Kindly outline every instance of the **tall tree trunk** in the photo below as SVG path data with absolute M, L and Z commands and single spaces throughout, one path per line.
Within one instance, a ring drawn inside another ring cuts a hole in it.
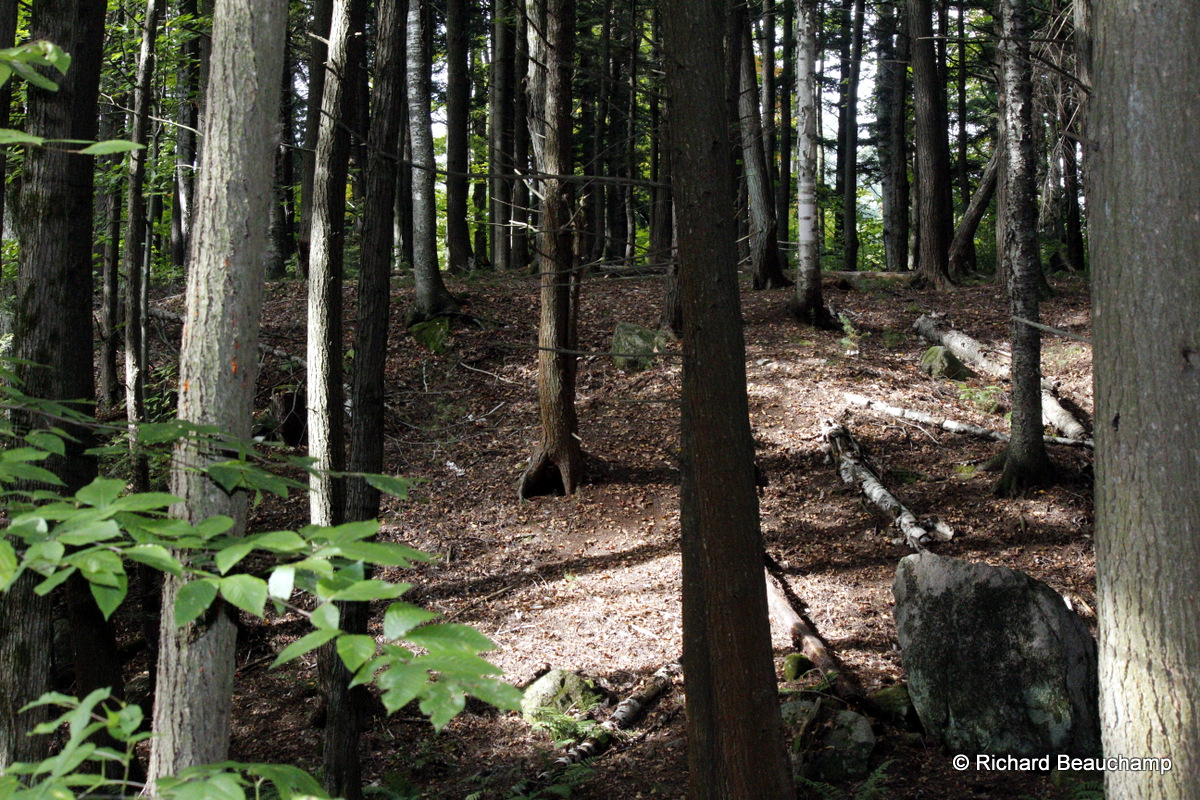
M 27 148 L 23 164 L 17 230 L 19 242 L 14 338 L 15 356 L 28 362 L 15 365 L 24 392 L 32 397 L 65 401 L 95 398 L 91 340 L 93 159 L 56 148 Z M 0 769 L 16 761 L 39 761 L 47 756 L 50 737 L 25 735 L 49 716 L 45 707 L 20 714 L 20 708 L 50 690 L 51 599 L 33 591 L 40 578 L 30 573 L 0 597 L 0 753 Z M 42 0 L 31 9 L 30 35 L 55 42 L 74 57 L 65 77 L 53 72 L 57 93 L 28 84 L 25 129 L 29 134 L 57 139 L 94 139 L 97 129 L 97 100 L 105 6 L 100 0 Z M 96 461 L 85 453 L 91 437 L 88 428 L 18 412 L 13 420 L 19 428 L 59 426 L 75 437 L 62 456 L 53 456 L 43 463 L 64 481 L 64 494 L 69 496 L 96 477 Z M 91 412 L 90 403 L 80 411 Z
M 680 276 L 684 315 L 681 518 L 683 562 L 684 671 L 687 676 L 688 796 L 691 800 L 758 798 L 785 800 L 795 797 L 789 762 L 783 744 L 767 613 L 765 584 L 761 576 L 762 553 L 745 377 L 745 356 L 737 287 L 735 232 L 730 214 L 732 181 L 726 116 L 721 106 L 728 79 L 722 75 L 722 5 L 668 0 L 663 7 L 664 37 L 679 233 Z
M 957 12 L 957 64 L 956 71 L 957 151 L 956 175 L 960 197 L 960 209 L 965 210 L 969 204 L 972 194 L 969 176 L 969 163 L 968 152 L 969 138 L 967 126 L 967 59 L 968 45 L 965 26 L 968 4 L 965 0 L 959 0 Z M 972 249 L 971 258 L 973 267 L 974 254 Z
M 469 112 L 471 84 L 468 77 L 467 0 L 446 0 L 446 60 L 447 78 L 446 101 L 446 214 L 447 268 L 451 273 L 467 271 L 471 260 L 471 244 L 467 213 L 469 154 Z
M 953 230 L 951 175 L 944 87 L 939 80 L 932 24 L 932 0 L 908 0 L 908 29 L 911 39 L 917 172 L 917 204 L 920 241 L 917 270 L 921 278 L 935 288 L 946 288 L 950 283 L 948 268 L 948 252 Z
M 845 104 L 847 120 L 844 139 L 842 143 L 843 185 L 842 203 L 844 256 L 843 265 L 846 270 L 856 270 L 858 263 L 857 200 L 857 149 L 858 143 L 857 96 L 860 80 L 863 46 L 864 0 L 854 0 L 854 5 L 849 73 L 845 93 Z
M 575 29 L 575 0 L 548 0 L 545 34 L 546 69 L 544 162 L 539 169 L 548 176 L 542 180 L 543 198 L 538 250 L 540 255 L 541 313 L 538 341 L 538 392 L 542 441 L 521 478 L 518 493 L 522 499 L 541 494 L 573 494 L 583 478 L 584 461 L 578 438 L 575 403 L 574 304 L 572 295 L 578 284 L 574 256 L 574 232 L 571 220 L 574 203 L 572 182 L 564 177 L 573 173 L 572 144 L 572 87 Z
M 886 0 L 880 5 L 878 26 L 879 46 L 877 81 L 877 136 L 882 188 L 882 222 L 886 269 L 890 271 L 902 271 L 908 268 L 909 210 L 909 188 L 906 125 L 908 38 L 901 22 L 903 4 Z
M 1200 301 L 1200 220 L 1195 213 L 1194 190 L 1200 175 L 1195 155 L 1200 146 L 1191 100 L 1200 93 L 1200 16 L 1191 4 L 1161 4 L 1150 14 L 1134 3 L 1096 3 L 1094 90 L 1089 123 L 1094 183 L 1089 203 L 1093 278 L 1096 422 L 1096 540 L 1101 730 L 1105 755 L 1171 759 L 1171 770 L 1107 770 L 1105 796 L 1114 800 L 1194 800 L 1200 796 L 1200 719 L 1192 710 L 1200 689 L 1200 632 L 1191 601 L 1200 593 L 1200 471 L 1195 467 L 1200 441 L 1200 342 L 1196 322 Z
M 1080 195 L 1079 166 L 1076 141 L 1073 137 L 1077 130 L 1075 121 L 1077 106 L 1074 100 L 1074 91 L 1069 87 L 1064 87 L 1067 94 L 1060 116 L 1060 124 L 1064 134 L 1061 140 L 1065 229 L 1065 257 L 1068 268 L 1075 271 L 1080 271 L 1086 268 L 1085 249 L 1082 226 L 1082 211 L 1079 199 Z
M 17 20 L 17 0 L 0 0 L 0 49 L 12 48 L 15 43 Z M 10 128 L 13 80 L 9 80 L 0 85 L 0 128 Z M 5 219 L 7 184 L 7 148 L 0 148 L 0 232 L 4 231 Z
M 789 311 L 801 322 L 818 327 L 828 327 L 833 323 L 823 301 L 820 258 L 822 237 L 819 226 L 817 187 L 817 150 L 819 146 L 818 121 L 819 98 L 816 69 L 817 49 L 817 0 L 797 0 L 797 22 L 796 93 L 798 139 L 796 157 L 796 180 L 798 200 L 796 294 Z
M 315 202 L 313 189 L 316 164 L 316 153 L 322 120 L 321 113 L 327 76 L 328 44 L 333 6 L 333 0 L 313 0 L 309 34 L 310 49 L 308 71 L 309 78 L 306 113 L 304 144 L 301 163 L 301 194 L 300 222 L 298 234 L 298 266 L 300 278 L 308 278 L 312 217 Z
M 510 269 L 510 227 L 513 181 L 512 166 L 512 144 L 515 86 L 515 33 L 514 28 L 515 0 L 492 0 L 492 58 L 489 88 L 489 111 L 490 213 L 492 263 L 498 270 Z
M 281 140 L 276 149 L 272 199 L 269 226 L 271 247 L 267 257 L 266 276 L 269 280 L 277 280 L 286 277 L 287 261 L 295 251 L 295 242 L 290 198 L 292 194 L 292 109 L 291 86 L 293 77 L 288 53 L 291 47 L 285 47 L 285 54 L 281 76 L 280 118 Z
M 956 275 L 965 274 L 969 269 L 973 260 L 975 234 L 995 192 L 997 181 L 998 164 L 1000 160 L 998 152 L 994 152 L 986 167 L 979 184 L 956 229 L 949 253 L 949 271 Z
M 513 151 L 514 181 L 512 191 L 512 202 L 510 248 L 510 267 L 525 270 L 530 263 L 530 248 L 529 225 L 533 212 L 531 208 L 532 196 L 531 188 L 532 179 L 528 177 L 532 136 L 530 118 L 531 95 L 527 88 L 530 55 L 528 42 L 530 23 L 526 3 L 518 0 L 517 9 L 516 44 L 514 50 L 514 84 Z
M 121 259 L 121 241 L 123 213 L 123 183 L 120 168 L 124 156 L 116 154 L 105 157 L 108 168 L 116 177 L 105 194 L 104 204 L 105 226 L 105 244 L 101 267 L 102 287 L 100 322 L 101 347 L 100 352 L 100 402 L 106 408 L 112 409 L 125 402 L 120 392 L 124 384 L 117 365 L 118 355 L 122 338 L 120 281 Z M 123 96 L 117 96 L 101 119 L 100 139 L 115 139 L 124 137 L 126 113 L 120 108 L 127 102 Z
M 839 198 L 844 196 L 847 171 L 844 146 L 848 121 L 847 108 L 847 91 L 849 84 L 850 60 L 852 41 L 853 0 L 838 0 L 836 13 L 838 24 L 837 44 L 839 52 L 839 67 L 837 111 L 837 126 L 835 150 L 834 187 L 834 195 Z M 843 239 L 844 210 L 841 204 L 834 203 L 834 240 L 840 243 Z
M 429 53 L 425 34 L 426 8 L 423 0 L 408 0 L 407 17 L 407 104 L 409 113 L 408 128 L 412 146 L 413 178 L 413 265 L 415 285 L 414 301 L 406 316 L 406 326 L 459 310 L 459 304 L 446 288 L 440 271 L 437 248 L 435 183 L 436 173 L 430 114 L 431 83 Z
M 790 226 L 792 202 L 792 159 L 795 131 L 792 122 L 792 88 L 795 84 L 795 0 L 785 0 L 783 12 L 782 59 L 781 81 L 783 89 L 779 94 L 778 177 L 776 188 L 776 227 L 781 249 L 790 241 Z
M 194 29 L 194 21 L 180 27 L 179 57 L 176 78 L 177 118 L 178 125 L 175 129 L 175 170 L 173 178 L 173 195 L 171 225 L 171 265 L 181 269 L 186 263 L 188 240 L 190 234 L 197 151 L 196 131 L 199 125 L 200 91 L 200 37 Z M 195 19 L 198 14 L 197 0 L 177 0 L 178 16 Z
M 483 176 L 473 181 L 472 190 L 472 203 L 474 211 L 473 253 L 476 267 L 481 268 L 492 265 L 489 258 L 490 230 L 488 223 L 489 208 L 487 194 L 489 180 Z M 488 90 L 486 84 L 486 71 L 481 62 L 480 48 L 472 48 L 471 63 L 472 96 L 471 101 L 471 123 L 476 140 L 485 140 L 487 135 L 488 105 Z M 489 159 L 485 159 L 482 172 L 490 168 Z M 405 139 L 406 133 L 402 130 L 401 136 Z
M 1032 82 L 1025 0 L 1000 0 L 1000 47 L 1002 54 L 1002 90 L 1006 99 L 1004 126 L 1009 175 L 1007 201 L 1008 216 L 1003 257 L 1009 263 L 1012 355 L 1012 407 L 1011 438 L 1005 452 L 1003 471 L 994 491 L 1003 496 L 1019 496 L 1050 478 L 1050 465 L 1044 443 L 1042 417 L 1039 330 L 1015 318 L 1039 322 L 1039 296 L 1040 259 L 1037 246 L 1037 210 L 1035 182 L 1035 151 L 1032 120 Z
M 759 113 L 758 90 L 750 28 L 744 14 L 738 14 L 741 45 L 738 66 L 740 77 L 738 108 L 740 123 L 742 158 L 749 214 L 751 269 L 754 289 L 772 289 L 789 287 L 793 284 L 784 274 L 774 217 L 775 205 L 763 141 L 763 131 Z
M 148 276 L 144 269 L 145 244 L 147 225 L 144 188 L 154 69 L 154 55 L 158 24 L 162 14 L 163 0 L 147 0 L 134 94 L 134 106 L 131 124 L 131 141 L 142 146 L 130 153 L 124 268 L 126 283 L 125 310 L 125 361 L 126 407 L 133 467 L 132 485 L 135 491 L 147 491 L 149 487 L 148 462 L 138 443 L 136 425 L 146 420 L 145 398 L 146 362 L 144 345 L 145 325 L 143 302 Z
M 249 437 L 257 365 L 256 352 L 262 293 L 262 255 L 267 245 L 266 219 L 270 200 L 287 5 L 281 0 L 222 0 L 214 14 L 210 90 L 204 116 L 205 157 L 199 178 L 187 286 L 188 320 L 181 349 L 179 417 L 193 423 L 210 425 L 244 441 Z M 231 611 L 219 599 L 204 618 L 178 629 L 171 614 L 163 614 L 148 792 L 152 796 L 158 779 L 189 767 L 223 761 L 228 749 L 236 631 Z M 244 492 L 227 493 L 196 468 L 224 456 L 213 444 L 187 440 L 177 446 L 172 465 L 172 492 L 184 500 L 173 512 L 193 525 L 220 513 L 234 518 L 234 535 L 242 531 L 247 498 Z M 173 609 L 183 579 L 167 576 L 164 581 L 163 608 Z

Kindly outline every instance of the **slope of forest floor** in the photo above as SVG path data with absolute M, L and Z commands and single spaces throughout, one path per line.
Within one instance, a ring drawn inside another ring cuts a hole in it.
M 538 439 L 536 391 L 537 278 L 486 274 L 450 283 L 482 325 L 454 329 L 443 352 L 429 352 L 394 322 L 387 376 L 387 471 L 425 480 L 408 502 L 387 501 L 383 535 L 443 556 L 438 563 L 402 575 L 417 587 L 406 598 L 481 630 L 498 645 L 490 658 L 521 686 L 547 667 L 578 670 L 618 698 L 681 652 L 677 453 L 680 367 L 677 347 L 644 372 L 625 375 L 603 354 L 580 359 L 578 379 L 579 434 L 588 458 L 589 480 L 575 496 L 517 500 L 517 480 Z M 910 327 L 920 313 L 942 312 L 953 326 L 1002 349 L 1009 338 L 1006 305 L 996 287 L 984 284 L 941 293 L 912 291 L 900 280 L 867 279 L 852 285 L 827 283 L 827 298 L 847 320 L 845 331 L 822 332 L 800 327 L 785 314 L 785 293 L 743 291 L 750 403 L 759 465 L 769 481 L 760 496 L 764 542 L 830 647 L 869 691 L 904 679 L 893 619 L 892 581 L 898 560 L 909 553 L 886 519 L 845 488 L 820 450 L 819 422 L 828 417 L 844 421 L 870 453 L 890 486 L 918 516 L 939 515 L 957 534 L 936 552 L 1021 569 L 1060 591 L 1093 626 L 1095 605 L 1090 450 L 1053 447 L 1059 483 L 1019 500 L 997 500 L 982 466 L 1000 446 L 847 407 L 845 391 L 1006 431 L 1007 421 L 981 406 L 1006 400 L 1006 389 L 976 378 L 963 384 L 931 381 L 916 369 L 926 345 Z M 515 786 L 542 771 L 555 748 L 549 735 L 510 715 L 469 704 L 468 710 L 437 735 L 416 711 L 370 721 L 362 749 L 368 780 L 394 797 L 524 797 Z M 233 758 L 319 766 L 320 731 L 310 721 L 318 700 L 312 658 L 269 672 L 270 657 L 304 630 L 298 619 L 249 620 L 240 644 Z M 684 797 L 686 772 L 682 679 L 674 685 L 612 750 L 598 759 L 571 797 L 616 800 Z M 874 766 L 888 762 L 885 796 L 896 798 L 1068 797 L 1043 774 L 955 772 L 947 755 L 910 733 L 877 721 Z M 583 286 L 579 349 L 606 352 L 616 321 L 656 324 L 662 279 L 592 277 Z M 1089 427 L 1091 406 L 1091 348 L 1070 339 L 1046 336 L 1042 365 Z M 304 286 L 289 282 L 272 285 L 263 324 L 266 345 L 303 354 Z M 1087 281 L 1070 277 L 1051 282 L 1055 293 L 1043 305 L 1043 322 L 1086 337 L 1090 329 Z M 298 496 L 260 505 L 251 526 L 265 530 L 306 524 L 307 500 Z M 269 356 L 261 383 L 260 408 L 275 386 L 297 381 L 276 358 Z M 777 667 L 792 645 L 782 630 L 774 631 Z M 393 308 L 404 309 L 412 289 L 396 287 Z M 352 318 L 353 284 L 345 306 Z

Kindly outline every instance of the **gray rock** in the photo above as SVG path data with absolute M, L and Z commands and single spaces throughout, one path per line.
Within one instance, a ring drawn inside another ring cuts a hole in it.
M 588 681 L 576 673 L 559 669 L 554 669 L 540 677 L 526 688 L 522 700 L 522 716 L 529 722 L 537 721 L 542 711 L 548 709 L 561 714 L 565 714 L 574 707 L 578 708 L 589 707 L 597 702 L 599 695 Z
M 813 759 L 811 771 L 816 780 L 829 782 L 861 779 L 868 774 L 870 757 L 876 744 L 876 738 L 872 731 L 870 722 L 865 716 L 844 709 L 835 716 L 832 728 L 823 735 L 821 742 L 825 748 Z
M 646 369 L 652 365 L 656 354 L 663 351 L 672 340 L 672 336 L 666 332 L 652 329 L 626 322 L 618 322 L 614 328 L 612 351 L 615 365 L 621 370 L 631 373 Z
M 911 698 L 926 732 L 950 751 L 1031 757 L 1060 752 L 1083 757 L 1099 754 L 1098 688 L 1096 643 L 1085 624 L 1052 588 L 1018 571 L 952 559 L 925 552 L 901 560 L 893 587 L 896 600 L 895 616 Z
M 946 348 L 941 346 L 935 346 L 929 348 L 924 354 L 920 363 L 920 370 L 934 379 L 945 378 L 951 380 L 965 380 L 974 376 L 974 373 Z

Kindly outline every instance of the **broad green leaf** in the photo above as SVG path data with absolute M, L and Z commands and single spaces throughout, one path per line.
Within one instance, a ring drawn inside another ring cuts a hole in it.
M 496 679 L 483 678 L 476 681 L 461 681 L 462 685 L 467 691 L 471 695 L 498 708 L 506 710 L 520 710 L 523 695 L 520 690 L 504 681 Z
M 348 685 L 349 688 L 372 682 L 376 673 L 382 668 L 392 663 L 395 659 L 387 656 L 381 656 L 372 659 L 360 666 L 351 680 Z
M 348 588 L 335 592 L 329 599 L 340 601 L 365 601 L 397 598 L 411 587 L 407 584 L 394 584 L 379 580 L 368 580 L 358 582 Z
M 292 567 L 298 572 L 310 572 L 323 577 L 331 577 L 334 573 L 334 567 L 327 559 L 319 558 L 307 558 L 292 564 Z
M 32 135 L 16 130 L 4 128 L 0 128 L 0 145 L 13 144 L 31 144 L 36 146 L 40 146 L 44 144 L 46 140 L 42 137 Z
M 406 663 L 396 663 L 379 674 L 376 683 L 382 691 L 381 700 L 389 713 L 396 713 L 414 699 L 423 691 L 429 679 L 425 671 Z
M 73 575 L 77 571 L 77 567 L 69 567 L 53 573 L 35 587 L 34 591 L 36 595 L 43 596 L 47 595 Z
M 108 140 L 95 143 L 78 152 L 85 155 L 104 155 L 127 152 L 135 150 L 144 149 L 144 145 L 124 140 Z
M 25 562 L 36 570 L 50 566 L 57 566 L 62 560 L 65 553 L 65 546 L 56 540 L 34 541 L 25 552 Z
M 287 646 L 278 656 L 271 667 L 276 667 L 321 646 L 339 635 L 339 630 L 317 630 L 311 632 L 300 639 Z
M 116 479 L 96 478 L 93 482 L 79 490 L 75 495 L 76 499 L 85 504 L 100 508 L 109 507 L 121 494 L 125 488 L 125 482 Z
M 181 498 L 168 493 L 152 492 L 129 494 L 114 501 L 112 505 L 123 511 L 149 511 L 165 509 L 174 503 L 182 502 Z
M 66 558 L 66 562 L 77 566 L 85 579 L 92 583 L 113 587 L 118 585 L 117 575 L 124 576 L 124 566 L 119 556 L 110 550 L 99 548 L 95 548 L 72 554 Z
M 289 553 L 305 550 L 308 545 L 302 537 L 291 531 L 273 531 L 255 535 L 251 537 L 256 548 L 276 553 Z
M 420 656 L 413 660 L 413 664 L 429 671 L 437 672 L 455 679 L 461 677 L 466 679 L 481 678 L 488 675 L 502 675 L 502 670 L 481 657 L 467 653 L 459 652 Z
M 337 641 L 337 647 L 338 653 L 349 672 L 355 672 L 369 659 L 375 654 L 376 643 L 373 637 L 366 635 L 341 635 Z
M 203 779 L 190 781 L 173 787 L 162 792 L 163 796 L 168 800 L 246 800 L 245 792 L 236 776 L 225 773 L 219 773 Z
M 224 575 L 254 549 L 254 541 L 241 539 L 221 547 L 214 555 L 214 561 L 220 573 Z
M 216 597 L 218 589 L 216 581 L 211 579 L 201 579 L 185 583 L 180 589 L 175 599 L 174 618 L 176 627 L 182 627 L 195 620 L 209 608 Z
M 439 617 L 440 615 L 408 603 L 398 602 L 391 604 L 385 612 L 383 624 L 385 638 L 391 640 L 400 639 L 416 626 Z
M 3 458 L 8 461 L 18 462 L 41 461 L 47 458 L 49 454 L 46 450 L 35 447 L 20 447 L 7 450 L 3 452 Z
M 15 550 L 11 544 L 5 539 L 0 539 L 0 589 L 5 588 L 15 575 L 18 565 L 18 561 Z
M 264 609 L 268 595 L 267 583 L 263 579 L 244 574 L 239 574 L 222 578 L 220 582 L 221 595 L 228 602 L 260 618 L 264 615 Z
M 412 479 L 374 474 L 367 474 L 362 476 L 368 484 L 377 490 L 401 499 L 407 499 L 408 491 L 421 481 Z
M 234 520 L 227 516 L 219 515 L 208 518 L 202 521 L 195 526 L 196 533 L 205 539 L 210 539 L 215 536 L 227 532 L 234 524 Z
M 316 779 L 304 771 L 294 766 L 282 764 L 251 764 L 244 767 L 248 774 L 261 777 L 273 784 L 281 800 L 306 800 L 310 798 L 328 798 L 329 796 Z
M 95 520 L 77 528 L 73 528 L 58 535 L 57 540 L 68 546 L 84 546 L 112 539 L 121 535 L 121 529 L 114 520 Z
M 310 616 L 310 622 L 315 628 L 325 630 L 337 630 L 340 623 L 340 610 L 333 602 L 326 602 L 314 610 Z
M 465 694 L 460 688 L 449 683 L 439 682 L 429 683 L 427 689 L 419 704 L 421 711 L 429 718 L 435 729 L 439 731 L 465 708 Z
M 169 573 L 177 576 L 182 574 L 182 567 L 179 561 L 165 547 L 155 544 L 142 544 L 124 550 L 124 556 L 129 559 L 152 567 L 160 571 Z
M 485 651 L 493 650 L 497 647 L 485 636 L 469 626 L 455 623 L 426 625 L 411 631 L 404 637 L 407 641 L 424 647 L 432 653 L 463 652 L 472 654 Z
M 377 533 L 380 526 L 378 520 L 367 520 L 347 523 L 333 527 L 322 529 L 318 529 L 314 533 L 313 539 L 323 539 L 331 544 L 338 545 L 365 539 Z
M 59 455 L 65 455 L 65 445 L 63 439 L 59 436 L 46 431 L 33 431 L 25 436 L 25 440 L 37 449 Z
M 20 480 L 43 483 L 55 486 L 65 486 L 62 480 L 52 472 L 44 468 L 22 462 L 1 461 L 0 466 L 0 479 L 9 482 Z
M 270 597 L 282 600 L 289 600 L 294 589 L 295 579 L 295 569 L 290 566 L 281 566 L 274 569 L 268 581 L 268 593 Z
M 344 557 L 354 560 L 361 560 L 375 565 L 409 567 L 414 562 L 431 562 L 437 557 L 397 543 L 381 542 L 348 542 L 337 545 Z
M 116 573 L 117 586 L 110 586 L 89 580 L 89 586 L 99 608 L 107 620 L 124 600 L 127 594 L 127 577 L 125 573 Z
M 132 703 L 121 708 L 115 715 L 115 726 L 126 739 L 136 734 L 144 719 L 144 713 L 140 706 Z

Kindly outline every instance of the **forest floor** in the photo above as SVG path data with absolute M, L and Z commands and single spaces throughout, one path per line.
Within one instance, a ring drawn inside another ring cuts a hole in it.
M 439 562 L 402 575 L 417 587 L 405 598 L 479 629 L 498 645 L 490 657 L 519 686 L 549 667 L 579 671 L 618 698 L 681 653 L 678 474 L 680 363 L 677 347 L 644 372 L 625 375 L 604 355 L 581 357 L 578 376 L 579 435 L 588 458 L 588 480 L 575 496 L 517 500 L 517 479 L 537 444 L 536 366 L 537 284 L 531 276 L 483 274 L 450 283 L 484 327 L 459 327 L 439 354 L 418 345 L 395 320 L 387 371 L 386 472 L 425 480 L 408 501 L 387 500 L 383 536 L 441 555 Z M 826 282 L 826 297 L 849 321 L 845 331 L 822 332 L 800 327 L 785 314 L 786 293 L 743 291 L 749 396 L 759 466 L 769 481 L 760 496 L 763 539 L 830 648 L 868 691 L 904 680 L 890 591 L 898 560 L 911 552 L 881 515 L 845 487 L 821 451 L 820 420 L 843 420 L 872 455 L 886 481 L 918 517 L 937 514 L 955 530 L 954 540 L 934 547 L 941 554 L 1021 569 L 1063 594 L 1091 626 L 1095 624 L 1091 451 L 1053 446 L 1058 483 L 1018 500 L 995 499 L 983 465 L 1001 446 L 848 407 L 845 391 L 1006 431 L 1006 419 L 980 405 L 1007 399 L 1006 388 L 976 378 L 964 384 L 930 380 L 917 370 L 926 345 L 911 329 L 921 313 L 940 312 L 956 328 L 1003 349 L 1009 331 L 1003 295 L 990 283 L 943 292 L 916 292 L 900 281 L 867 278 L 853 286 Z M 396 798 L 516 798 L 555 755 L 551 737 L 512 715 L 473 704 L 438 735 L 415 709 L 370 721 L 362 749 L 367 780 Z M 239 649 L 233 758 L 318 767 L 321 732 L 311 722 L 318 699 L 312 658 L 268 671 L 271 657 L 304 631 L 299 618 L 248 619 Z M 574 799 L 683 798 L 687 781 L 682 678 L 675 683 L 634 726 L 630 736 L 593 762 Z M 955 771 L 947 754 L 908 731 L 874 720 L 878 743 L 871 765 L 885 764 L 885 798 L 1066 798 L 1073 791 L 1035 773 Z M 616 321 L 656 325 L 662 279 L 592 277 L 583 286 L 579 349 L 605 353 Z M 1046 335 L 1042 366 L 1090 429 L 1092 403 L 1090 346 Z M 304 288 L 297 282 L 272 284 L 264 317 L 264 343 L 303 356 Z M 1091 311 L 1085 278 L 1052 280 L 1053 294 L 1043 305 L 1043 322 L 1087 337 Z M 300 495 L 261 504 L 250 525 L 263 531 L 306 524 L 308 502 Z M 273 386 L 297 381 L 271 356 L 264 370 L 258 406 L 264 408 Z M 854 796 L 855 784 L 802 789 L 801 796 Z M 773 629 L 777 668 L 792 646 L 785 630 Z M 396 287 L 393 308 L 404 309 L 412 288 Z M 352 324 L 353 284 L 345 305 Z

